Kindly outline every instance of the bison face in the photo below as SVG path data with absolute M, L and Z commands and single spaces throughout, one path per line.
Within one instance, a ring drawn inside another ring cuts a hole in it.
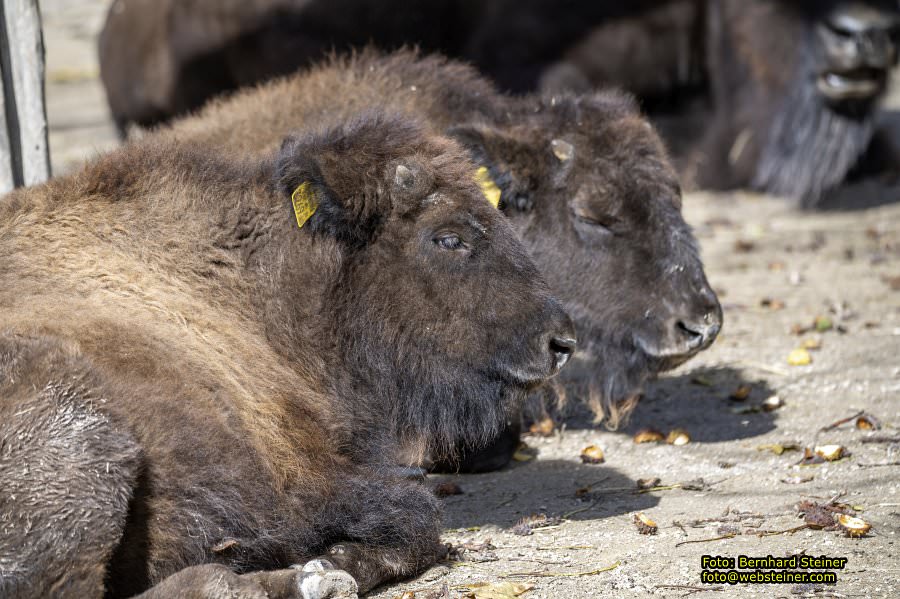
M 816 78 L 817 88 L 827 101 L 839 109 L 853 103 L 870 101 L 880 96 L 886 89 L 890 69 L 896 65 L 897 59 L 896 39 L 900 25 L 900 14 L 897 2 L 857 1 L 841 1 L 834 4 L 816 19 L 814 27 L 816 34 Z
M 506 218 L 485 198 L 475 179 L 476 168 L 462 149 L 446 138 L 428 137 L 403 118 L 379 118 L 329 132 L 323 139 L 289 141 L 282 150 L 279 184 L 285 194 L 307 181 L 315 187 L 318 207 L 307 223 L 312 233 L 338 240 L 342 261 L 325 306 L 331 311 L 333 347 L 350 379 L 342 392 L 365 403 L 356 410 L 385 414 L 396 439 L 442 456 L 462 443 L 477 446 L 490 440 L 520 408 L 527 391 L 559 372 L 575 349 L 575 330 L 567 314 L 553 297 Z
M 877 105 L 887 86 L 889 74 L 897 60 L 896 37 L 900 14 L 896 0 L 768 0 L 764 1 L 726 0 L 710 3 L 708 51 L 711 70 L 711 89 L 719 118 L 730 124 L 707 158 L 714 164 L 726 157 L 722 168 L 733 171 L 734 180 L 772 194 L 796 198 L 805 206 L 814 206 L 830 191 L 841 184 L 869 146 L 872 136 Z
M 722 312 L 715 295 L 707 282 L 693 237 L 680 212 L 680 189 L 658 137 L 634 109 L 630 101 L 616 94 L 604 94 L 582 100 L 556 99 L 547 103 L 542 112 L 531 117 L 534 123 L 503 131 L 481 127 L 455 131 L 493 171 L 503 190 L 502 203 L 537 264 L 576 321 L 581 353 L 576 377 L 585 378 L 599 416 L 607 416 L 611 427 L 628 411 L 647 376 L 675 367 L 712 344 L 721 326 Z

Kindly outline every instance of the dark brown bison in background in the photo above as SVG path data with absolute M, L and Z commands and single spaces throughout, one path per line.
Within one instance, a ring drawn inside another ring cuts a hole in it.
M 370 112 L 320 132 L 287 139 L 275 154 L 244 162 L 193 144 L 148 140 L 102 157 L 81 172 L 6 196 L 0 204 L 0 591 L 2 597 L 124 597 L 153 587 L 145 597 L 346 597 L 429 566 L 439 554 L 439 506 L 427 487 L 401 477 L 400 460 L 411 453 L 444 452 L 460 443 L 478 444 L 494 436 L 532 389 L 560 370 L 574 348 L 572 323 L 547 288 L 510 226 L 472 180 L 475 167 L 455 142 L 429 134 L 408 118 Z
M 214 102 L 196 116 L 175 123 L 161 134 L 208 147 L 251 154 L 271 151 L 287 130 L 322 119 L 345 116 L 372 105 L 410 114 L 437 133 L 446 133 L 466 145 L 478 164 L 488 168 L 500 191 L 499 207 L 510 219 L 542 273 L 575 320 L 581 350 L 575 375 L 563 378 L 577 396 L 589 398 L 598 416 L 613 428 L 630 412 L 647 378 L 679 365 L 712 343 L 722 324 L 721 308 L 705 277 L 694 239 L 682 216 L 679 183 L 659 139 L 630 99 L 618 93 L 553 97 L 501 95 L 471 68 L 452 61 L 405 52 L 387 56 L 367 53 L 348 60 L 340 59 L 295 76 Z M 506 448 L 475 469 L 497 467 L 508 460 L 518 440 L 515 433 L 499 440 Z
M 394 0 L 255 0 L 251 2 L 116 0 L 101 39 L 101 70 L 115 120 L 123 130 L 129 123 L 154 124 L 198 107 L 214 95 L 308 66 L 332 49 L 342 51 L 370 42 L 384 49 L 407 43 L 469 60 L 504 89 L 521 92 L 538 88 L 583 90 L 600 85 L 621 86 L 636 94 L 663 131 L 689 184 L 718 189 L 745 187 L 794 197 L 806 206 L 815 206 L 832 190 L 849 179 L 897 171 L 900 161 L 882 135 L 875 132 L 878 103 L 896 60 L 895 40 L 899 13 L 896 0 L 704 0 L 585 1 L 562 4 L 553 0 L 444 0 L 411 4 Z
M 877 109 L 897 60 L 896 38 L 900 30 L 900 14 L 896 0 L 807 1 L 677 0 L 643 14 L 602 25 L 566 53 L 562 60 L 541 75 L 544 89 L 586 89 L 603 84 L 621 85 L 639 96 L 679 155 L 682 170 L 691 184 L 710 189 L 749 188 L 795 198 L 810 208 L 843 183 L 888 170 L 900 175 L 900 159 L 876 130 Z

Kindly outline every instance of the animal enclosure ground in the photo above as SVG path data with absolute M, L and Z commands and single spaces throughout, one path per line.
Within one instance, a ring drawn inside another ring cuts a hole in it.
M 446 498 L 446 541 L 469 547 L 460 561 L 436 567 L 417 580 L 372 595 L 390 599 L 412 589 L 420 599 L 447 587 L 452 598 L 466 595 L 466 585 L 505 580 L 536 585 L 523 598 L 681 596 L 702 589 L 691 597 L 809 596 L 886 597 L 900 593 L 900 334 L 900 203 L 860 212 L 797 213 L 777 199 L 741 194 L 699 194 L 685 197 L 685 214 L 699 236 L 709 277 L 725 308 L 725 329 L 712 349 L 651 385 L 628 427 L 616 433 L 590 427 L 583 414 L 575 414 L 562 433 L 528 439 L 538 456 L 502 472 L 484 475 L 435 477 L 428 482 L 454 481 L 465 493 Z M 42 0 L 48 68 L 47 102 L 51 129 L 51 157 L 57 174 L 76 167 L 82 160 L 117 144 L 97 77 L 95 40 L 108 0 Z M 700 555 L 784 556 L 799 553 L 849 558 L 836 587 L 799 588 L 794 585 L 701 585 Z M 808 529 L 762 536 L 803 526 L 794 504 L 807 499 L 823 503 L 834 498 L 874 526 L 867 536 L 854 540 L 834 531 Z M 683 427 L 693 438 L 686 446 L 633 443 L 632 434 L 648 426 L 664 432 Z M 841 444 L 853 455 L 836 462 L 798 467 L 804 446 Z M 852 421 L 827 432 L 820 429 L 863 410 L 881 419 L 882 430 L 858 431 Z M 510 530 L 521 518 L 535 514 L 566 519 L 521 537 Z M 578 453 L 592 443 L 605 450 L 605 464 L 583 465 Z M 641 535 L 631 519 L 642 511 L 660 526 L 657 535 Z M 809 341 L 810 366 L 789 366 L 788 354 Z M 792 333 L 795 324 L 808 329 L 818 315 L 832 321 L 830 331 Z M 785 402 L 770 413 L 754 409 L 775 394 Z M 660 478 L 656 491 L 637 492 L 637 480 Z M 750 396 L 742 402 L 728 398 L 741 386 L 751 386 Z M 852 191 L 860 200 L 872 196 L 872 186 Z

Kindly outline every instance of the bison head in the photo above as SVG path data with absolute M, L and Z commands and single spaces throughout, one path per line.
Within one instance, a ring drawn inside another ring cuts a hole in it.
M 301 204 L 293 234 L 318 236 L 339 256 L 321 307 L 329 325 L 319 333 L 321 342 L 338 366 L 331 371 L 336 396 L 352 403 L 351 416 L 361 423 L 356 430 L 393 432 L 384 442 L 393 445 L 414 443 L 417 449 L 441 456 L 461 442 L 476 446 L 490 440 L 519 408 L 528 391 L 557 373 L 575 350 L 575 335 L 572 323 L 543 280 L 506 218 L 487 200 L 475 181 L 476 167 L 457 143 L 429 135 L 408 119 L 374 113 L 316 136 L 287 139 L 279 154 L 276 178 L 280 192 Z M 310 258 L 289 255 L 284 259 L 302 264 Z
M 520 233 L 534 260 L 576 321 L 582 358 L 580 372 L 586 375 L 595 410 L 612 428 L 628 413 L 645 380 L 656 372 L 673 368 L 709 346 L 717 336 L 723 316 L 715 294 L 707 283 L 692 233 L 680 214 L 681 200 L 678 179 L 655 132 L 637 112 L 631 99 L 617 93 L 600 93 L 588 98 L 549 97 L 537 112 L 515 116 L 508 127 L 479 126 L 456 128 L 451 132 L 470 147 L 479 161 L 488 165 L 502 191 L 501 207 Z
M 896 41 L 900 25 L 900 8 L 895 0 L 768 0 L 760 2 L 728 1 L 710 3 L 709 35 L 712 87 L 718 117 L 735 123 L 726 131 L 726 155 L 738 181 L 761 190 L 798 199 L 805 206 L 815 205 L 831 189 L 843 182 L 865 151 L 872 138 L 875 113 L 897 59 Z

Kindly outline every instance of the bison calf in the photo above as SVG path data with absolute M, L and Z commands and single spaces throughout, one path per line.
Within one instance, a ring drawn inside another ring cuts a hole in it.
M 526 393 L 556 373 L 574 349 L 574 330 L 504 217 L 483 196 L 472 177 L 476 168 L 454 142 L 427 133 L 408 118 L 375 112 L 323 131 L 287 139 L 275 155 L 247 161 L 227 160 L 215 151 L 153 139 L 105 156 L 75 175 L 6 196 L 0 207 L 0 596 L 124 597 L 149 589 L 145 597 L 345 597 L 429 566 L 440 553 L 438 504 L 426 487 L 402 477 L 399 454 L 449 451 L 459 443 L 478 444 L 492 437 L 519 408 Z
M 686 361 L 712 344 L 722 324 L 722 310 L 705 276 L 695 240 L 681 213 L 681 194 L 677 176 L 656 133 L 626 95 L 608 91 L 581 96 L 510 96 L 498 93 L 488 81 L 461 63 L 404 52 L 384 56 L 367 52 L 350 59 L 339 59 L 306 72 L 216 101 L 195 116 L 179 121 L 161 134 L 223 150 L 251 153 L 265 152 L 277 145 L 284 131 L 322 117 L 347 114 L 369 105 L 385 106 L 414 115 L 436 133 L 445 133 L 463 142 L 478 165 L 488 170 L 498 205 L 516 229 L 542 273 L 575 318 L 581 350 L 577 368 L 568 368 L 562 379 L 590 401 L 598 416 L 613 428 L 627 416 L 647 379 Z M 509 451 L 477 469 L 500 465 L 512 455 Z

